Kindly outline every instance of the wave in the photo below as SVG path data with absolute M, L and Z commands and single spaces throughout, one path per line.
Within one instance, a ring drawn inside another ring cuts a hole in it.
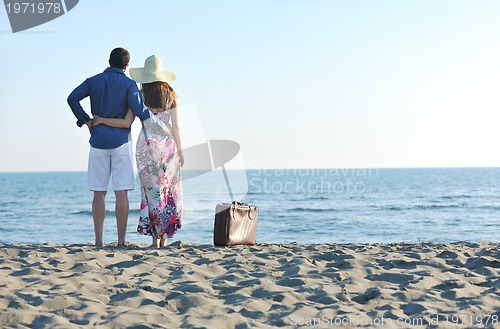
M 500 205 L 485 205 L 477 207 L 474 208 L 485 210 L 490 210 L 499 211 L 500 209 Z
M 384 207 L 379 208 L 382 210 L 397 211 L 408 210 L 412 208 L 410 207 L 393 206 L 391 206 L 386 208 Z
M 72 215 L 88 215 L 92 216 L 92 211 L 90 210 L 81 210 L 83 211 L 78 211 L 70 213 Z M 140 210 L 138 209 L 130 209 L 129 212 L 129 214 L 139 214 Z M 116 214 L 117 213 L 113 210 L 107 210 L 106 213 L 106 215 Z
M 69 214 L 74 215 L 92 215 L 92 211 L 84 210 L 82 211 L 72 212 Z
M 441 197 L 441 199 L 449 200 L 452 199 L 469 198 L 472 198 L 473 196 L 468 194 L 465 194 L 461 195 L 446 195 Z
M 437 209 L 454 208 L 462 208 L 463 206 L 464 205 L 450 204 L 439 205 L 437 204 L 423 204 L 419 205 L 416 205 L 417 208 L 424 209 Z
M 199 209 L 187 208 L 183 208 L 183 212 L 204 213 L 204 212 L 209 213 L 213 213 L 215 209 Z M 77 215 L 92 216 L 92 211 L 90 210 L 80 210 L 82 211 L 78 211 L 70 213 L 72 215 Z M 134 214 L 138 215 L 140 213 L 140 209 L 130 209 L 128 214 Z M 114 215 L 116 212 L 113 210 L 107 210 L 106 213 L 108 215 Z M 3 211 L 1 210 L 0 210 L 1 213 Z
M 0 202 L 0 207 L 10 208 L 11 207 L 19 205 L 17 201 L 11 201 L 9 202 Z
M 300 202 L 309 201 L 326 200 L 331 200 L 331 198 L 327 197 L 309 197 L 307 198 L 292 198 L 288 199 L 288 201 L 293 202 Z
M 289 209 L 289 211 L 294 211 L 313 212 L 327 212 L 338 211 L 338 209 L 330 208 L 315 208 L 301 207 L 297 207 L 295 208 Z
M 437 209 L 458 208 L 462 208 L 466 205 L 462 204 L 416 204 L 418 205 L 404 206 L 382 206 L 377 208 L 381 210 L 396 211 L 412 210 L 419 209 Z
M 311 197 L 307 199 L 309 200 L 328 200 L 332 199 L 330 197 L 320 196 L 314 196 L 316 197 Z

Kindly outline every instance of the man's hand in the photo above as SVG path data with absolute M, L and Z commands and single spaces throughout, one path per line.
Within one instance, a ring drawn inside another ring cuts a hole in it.
M 92 133 L 93 121 L 92 119 L 84 123 L 87 125 L 87 126 L 89 130 L 90 135 Z

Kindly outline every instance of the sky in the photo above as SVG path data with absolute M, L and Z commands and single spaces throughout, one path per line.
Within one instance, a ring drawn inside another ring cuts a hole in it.
M 0 172 L 23 171 L 86 171 L 90 136 L 85 128 L 78 128 L 66 100 L 70 92 L 87 78 L 104 71 L 112 48 L 124 47 L 131 52 L 130 67 L 141 67 L 148 56 L 156 54 L 162 58 L 164 67 L 177 73 L 177 79 L 172 85 L 179 95 L 182 130 L 185 137 L 193 145 L 206 139 L 228 139 L 241 145 L 241 168 L 298 168 L 489 167 L 500 166 L 500 114 L 500 2 L 447 0 L 307 1 L 274 0 L 266 1 L 139 1 L 121 0 L 81 1 L 74 9 L 55 20 L 23 32 L 12 34 L 5 9 L 0 7 Z M 140 125 L 137 119 L 132 130 L 132 139 L 137 139 Z M 89 101 L 83 101 L 84 109 L 90 114 Z

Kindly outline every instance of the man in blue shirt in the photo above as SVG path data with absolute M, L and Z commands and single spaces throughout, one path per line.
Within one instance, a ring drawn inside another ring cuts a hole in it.
M 124 118 L 129 108 L 143 121 L 149 118 L 149 110 L 144 104 L 141 94 L 135 82 L 124 74 L 130 60 L 130 53 L 125 48 L 117 48 L 112 50 L 109 61 L 110 66 L 104 72 L 87 79 L 70 94 L 67 101 L 77 120 L 77 124 L 80 128 L 85 124 L 91 133 L 87 183 L 89 190 L 94 191 L 92 207 L 95 235 L 95 243 L 99 246 L 103 246 L 103 226 L 106 212 L 105 199 L 110 176 L 111 176 L 116 198 L 116 214 L 118 237 L 118 245 L 124 245 L 129 211 L 128 190 L 134 189 L 134 181 L 131 138 L 130 137 L 130 128 L 116 128 L 104 125 L 93 126 L 91 117 L 82 109 L 80 101 L 89 96 L 91 104 L 91 114 L 106 118 Z

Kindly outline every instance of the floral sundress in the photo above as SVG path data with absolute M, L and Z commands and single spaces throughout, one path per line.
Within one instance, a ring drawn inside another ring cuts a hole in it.
M 177 151 L 177 146 L 172 134 L 172 129 L 170 123 L 170 110 L 158 113 L 151 112 L 151 118 L 143 122 L 143 128 L 137 141 L 136 158 L 138 173 L 141 185 L 141 198 L 139 223 L 137 229 L 138 233 L 151 236 L 158 239 L 172 238 L 182 224 L 182 192 L 180 160 Z

